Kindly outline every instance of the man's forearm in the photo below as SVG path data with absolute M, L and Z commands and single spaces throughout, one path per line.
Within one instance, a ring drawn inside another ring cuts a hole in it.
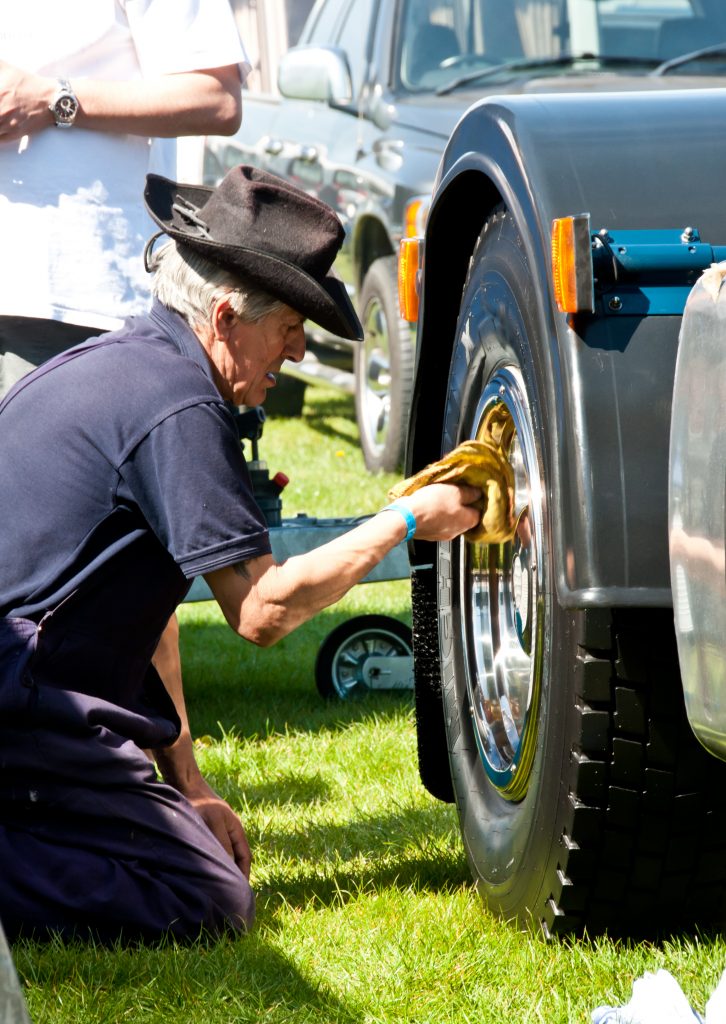
M 248 560 L 243 575 L 231 566 L 209 573 L 205 577 L 229 624 L 239 635 L 261 646 L 272 644 L 323 609 L 337 601 L 366 576 L 408 533 L 408 520 L 397 511 L 384 510 L 329 543 L 277 565 L 270 554 Z M 398 501 L 405 506 L 415 525 L 415 535 L 422 540 L 450 540 L 473 528 L 480 520 L 481 510 L 473 504 L 481 498 L 481 491 L 473 486 L 433 483 Z
M 172 137 L 207 134 L 230 135 L 240 126 L 242 112 L 241 85 L 237 65 L 162 76 L 153 80 L 131 81 L 112 81 L 86 78 L 70 81 L 80 103 L 75 125 L 90 130 L 150 137 Z M 6 142 L 50 128 L 55 124 L 49 106 L 57 86 L 56 78 L 29 73 L 0 59 L 0 141 Z
M 206 578 L 228 622 L 239 635 L 261 646 L 269 646 L 342 597 L 357 583 L 361 581 L 406 534 L 406 525 L 401 517 L 391 513 L 372 518 L 337 538 L 311 551 L 290 558 L 282 564 L 275 564 L 271 556 L 250 560 L 242 574 L 233 566 L 208 574 Z
M 178 642 L 179 630 L 177 617 L 173 614 L 163 633 L 153 657 L 152 662 L 173 702 L 181 723 L 180 737 L 170 746 L 155 749 L 152 753 L 158 767 L 165 781 L 181 792 L 188 792 L 201 776 L 194 754 L 193 745 L 184 698 L 181 665 Z
M 276 568 L 278 587 L 281 593 L 287 625 L 292 629 L 340 599 L 355 585 L 361 581 L 406 535 L 406 526 L 403 518 L 393 513 L 373 518 L 310 552 L 292 557 Z
M 156 137 L 172 137 L 203 134 L 229 135 L 236 131 L 241 122 L 241 84 L 236 66 L 163 76 L 154 80 L 121 83 L 97 80 L 80 80 L 73 84 L 80 104 L 76 125 L 96 130 Z

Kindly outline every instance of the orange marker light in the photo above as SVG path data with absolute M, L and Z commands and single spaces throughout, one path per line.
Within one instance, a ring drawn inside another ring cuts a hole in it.
M 574 224 L 572 217 L 554 219 L 552 226 L 552 263 L 555 299 L 560 312 L 577 312 L 577 293 L 575 277 Z
M 407 204 L 404 213 L 404 237 L 422 236 L 424 231 L 431 201 L 430 195 L 414 197 Z
M 594 293 L 589 214 L 581 214 L 556 219 L 552 221 L 551 249 L 554 295 L 557 306 L 562 313 L 594 312 Z
M 399 249 L 398 272 L 399 307 L 402 318 L 411 322 L 418 321 L 419 301 L 417 282 L 418 277 L 421 239 L 417 237 L 408 237 L 401 239 Z

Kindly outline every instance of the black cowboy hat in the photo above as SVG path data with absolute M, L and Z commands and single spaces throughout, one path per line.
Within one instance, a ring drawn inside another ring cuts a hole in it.
M 339 336 L 362 341 L 362 327 L 342 281 L 330 270 L 344 237 L 344 230 L 337 216 L 329 206 L 271 174 L 250 166 L 240 165 L 230 170 L 215 188 L 177 183 L 157 174 L 147 174 L 144 198 L 148 212 L 164 233 L 285 303 L 313 322 Z

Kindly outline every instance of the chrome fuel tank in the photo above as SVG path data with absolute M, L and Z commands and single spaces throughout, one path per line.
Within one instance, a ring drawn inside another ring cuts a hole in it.
M 680 335 L 673 394 L 669 470 L 669 554 L 678 649 L 687 713 L 693 730 L 707 750 L 726 760 L 726 284 L 726 263 L 719 263 L 706 272 L 692 290 L 685 308 Z

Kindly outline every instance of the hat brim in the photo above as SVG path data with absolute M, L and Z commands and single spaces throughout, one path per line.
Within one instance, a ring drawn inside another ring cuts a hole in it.
M 144 195 L 147 210 L 154 221 L 169 237 L 183 244 L 278 299 L 332 334 L 350 340 L 363 341 L 363 330 L 344 283 L 332 270 L 318 280 L 294 264 L 258 248 L 217 242 L 173 208 L 180 198 L 197 208 L 202 207 L 214 190 L 207 186 L 179 184 L 161 176 L 149 174 Z

